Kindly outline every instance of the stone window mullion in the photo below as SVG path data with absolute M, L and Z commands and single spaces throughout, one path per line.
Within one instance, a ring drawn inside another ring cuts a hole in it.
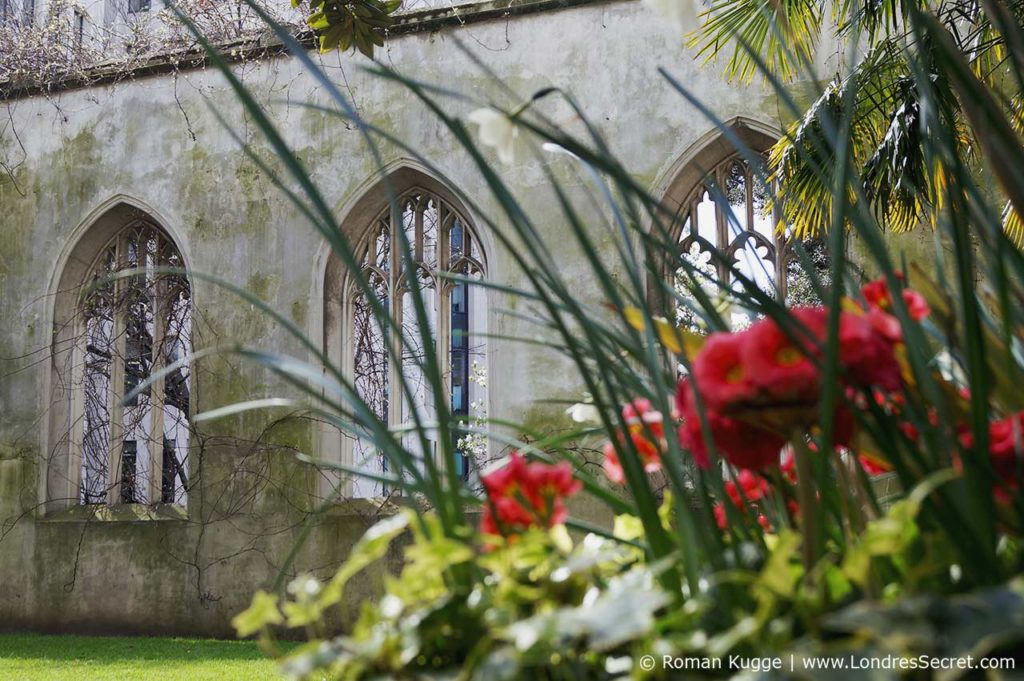
M 714 209 L 716 224 L 716 245 L 720 258 L 717 264 L 717 269 L 720 280 L 727 283 L 731 280 L 729 265 L 725 258 L 730 244 L 730 230 L 727 216 L 718 204 L 720 199 L 716 199 L 716 192 L 708 192 L 715 204 Z M 724 164 L 716 169 L 713 177 L 714 187 L 720 197 L 726 197 L 727 164 Z
M 163 502 L 164 440 L 165 393 L 165 380 L 160 378 L 149 387 L 151 404 L 150 411 L 151 425 L 148 445 L 149 469 L 148 502 L 152 504 Z M 152 357 L 150 367 L 150 376 L 164 369 L 167 315 L 172 312 L 167 295 L 167 286 L 166 275 L 154 270 L 151 301 L 153 316 Z M 153 268 L 157 269 L 163 266 L 163 240 L 158 236 L 155 240 L 156 249 L 153 258 Z M 171 499 L 173 503 L 173 482 Z
M 123 403 L 126 367 L 125 362 L 127 351 L 127 313 L 124 299 L 127 294 L 128 280 L 119 276 L 113 283 L 113 343 L 110 373 L 109 403 L 110 425 L 110 436 L 107 478 L 107 504 L 114 505 L 120 503 L 122 491 L 122 464 L 124 444 L 124 409 Z M 115 263 L 119 264 L 126 261 L 129 248 L 129 237 L 122 233 L 117 239 L 115 250 Z
M 86 409 L 85 388 L 88 375 L 86 364 L 88 360 L 88 349 L 87 322 L 80 315 L 76 315 L 74 336 L 76 340 L 72 350 L 73 354 L 71 384 L 74 388 L 81 385 L 83 389 L 72 389 L 70 396 L 70 413 L 72 417 L 71 430 L 69 434 L 70 449 L 68 462 L 69 466 L 67 478 L 67 499 L 73 503 L 84 500 L 82 468 L 85 452 Z

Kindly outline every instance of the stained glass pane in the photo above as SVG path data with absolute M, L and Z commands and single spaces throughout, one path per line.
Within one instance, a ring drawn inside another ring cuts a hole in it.
M 431 386 L 427 378 L 426 364 L 436 362 L 436 355 L 433 348 L 436 341 L 437 319 L 437 298 L 434 294 L 435 285 L 428 273 L 423 272 L 419 279 L 420 285 L 418 290 L 403 292 L 401 300 L 402 331 L 406 344 L 402 351 L 401 379 L 405 384 L 409 396 L 402 400 L 399 422 L 404 425 L 414 423 L 416 413 L 422 423 L 436 420 Z M 435 435 L 428 437 L 430 450 L 425 452 L 419 437 L 412 432 L 404 437 L 404 445 L 413 455 L 421 459 L 426 456 L 434 456 Z M 418 294 L 421 298 L 426 314 L 426 328 L 422 327 L 415 311 L 415 298 Z
M 124 503 L 186 502 L 188 482 L 187 457 L 189 438 L 189 369 L 179 368 L 164 379 L 156 392 L 149 387 L 139 390 L 157 368 L 187 356 L 191 349 L 191 298 L 188 282 L 184 275 L 157 273 L 155 267 L 182 267 L 181 257 L 161 232 L 147 224 L 136 224 L 119 234 L 96 261 L 91 280 L 100 284 L 88 296 L 83 307 L 84 360 L 83 383 L 84 390 L 80 503 L 106 503 L 112 476 L 121 489 L 115 500 Z M 109 281 L 110 274 L 138 267 L 146 271 Z M 120 449 L 119 475 L 111 476 L 109 466 Z M 120 448 L 111 441 L 114 423 L 119 422 Z M 153 476 L 157 476 L 160 498 L 151 498 Z M 154 351 L 159 337 L 165 357 Z M 110 406 L 117 405 L 116 419 L 111 419 Z M 154 455 L 162 471 L 152 471 Z M 119 375 L 116 385 L 111 379 Z
M 390 394 L 389 375 L 389 360 L 387 352 L 385 330 L 363 294 L 358 294 L 353 298 L 352 315 L 353 379 L 356 392 L 383 423 L 388 423 Z M 374 472 L 383 472 L 387 471 L 386 462 L 367 437 L 357 437 L 354 445 L 356 465 Z M 354 493 L 358 497 L 376 496 L 383 493 L 382 485 L 363 479 L 356 479 Z M 381 305 L 387 310 L 389 305 L 388 284 L 378 276 L 370 275 L 369 282 Z
M 373 406 L 378 416 L 392 426 L 405 427 L 415 421 L 435 422 L 437 405 L 427 373 L 440 359 L 447 365 L 441 368 L 451 387 L 449 407 L 459 417 L 472 413 L 474 396 L 483 402 L 472 380 L 474 355 L 472 321 L 478 315 L 482 320 L 486 313 L 470 285 L 443 281 L 437 276 L 440 268 L 476 276 L 482 275 L 482 255 L 469 227 L 439 198 L 427 192 L 411 191 L 400 198 L 402 227 L 416 262 L 416 282 L 410 282 L 403 271 L 400 248 L 392 253 L 380 234 L 386 234 L 393 212 L 384 210 L 379 218 L 386 228 L 369 238 L 364 268 L 372 263 L 387 276 L 376 283 L 383 304 L 399 325 L 403 342 L 398 370 L 391 372 L 385 350 L 386 337 L 361 300 L 353 298 L 352 313 L 353 372 L 358 392 Z M 356 438 L 353 451 L 356 464 L 378 473 L 387 470 L 386 462 L 375 453 L 367 438 Z M 428 435 L 426 447 L 417 433 L 402 436 L 405 449 L 416 458 L 436 455 L 436 432 Z M 363 480 L 353 480 L 355 496 L 373 496 L 391 491 Z M 437 348 L 439 325 L 443 323 L 451 347 Z M 417 297 L 427 317 L 420 321 L 417 312 Z M 376 263 L 369 253 L 376 251 Z
M 90 301 L 85 334 L 84 416 L 84 430 L 80 485 L 80 504 L 100 504 L 106 501 L 108 462 L 110 447 L 110 376 L 112 353 L 113 320 L 111 316 L 110 291 L 95 294 Z
M 187 500 L 189 477 L 188 445 L 190 428 L 189 418 L 191 399 L 191 377 L 188 363 L 176 368 L 164 378 L 162 384 L 164 399 L 162 408 L 163 437 L 161 442 L 154 442 L 153 446 L 162 447 L 161 500 L 165 503 L 184 504 Z M 163 347 L 163 366 L 168 367 L 176 364 L 190 353 L 192 328 L 192 312 L 191 298 L 187 280 L 179 275 L 167 275 L 161 281 L 164 332 Z

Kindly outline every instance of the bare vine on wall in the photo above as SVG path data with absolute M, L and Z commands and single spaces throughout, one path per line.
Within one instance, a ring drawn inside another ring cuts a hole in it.
M 195 38 L 168 8 L 151 7 L 152 0 L 131 0 L 107 4 L 99 17 L 81 0 L 48 0 L 40 8 L 18 13 L 9 12 L 0 19 L 0 43 L 5 47 L 0 53 L 0 89 L 42 88 L 64 79 L 87 84 L 93 79 L 117 73 L 126 74 L 157 57 L 188 51 L 198 47 Z M 175 6 L 213 43 L 228 43 L 258 37 L 266 28 L 247 0 L 178 0 Z M 267 14 L 282 25 L 295 26 L 304 23 L 304 13 L 279 0 L 252 0 Z
M 170 525 L 159 526 L 167 561 L 187 565 L 194 573 L 194 595 L 206 608 L 222 598 L 206 575 L 211 566 L 248 555 L 278 568 L 282 555 L 272 542 L 296 536 L 317 510 L 318 500 L 308 479 L 319 474 L 311 466 L 304 475 L 281 475 L 280 466 L 292 465 L 296 453 L 307 453 L 274 437 L 277 427 L 294 428 L 297 421 L 309 421 L 307 414 L 291 414 L 243 437 L 213 436 L 189 428 L 187 458 L 190 474 L 182 475 L 170 469 L 170 487 L 161 501 L 187 501 L 189 509 L 187 541 Z M 49 0 L 32 18 L 4 16 L 0 23 L 0 37 L 6 49 L 0 52 L 0 100 L 13 83 L 20 92 L 35 86 L 56 111 L 58 127 L 75 120 L 75 106 L 96 106 L 105 96 L 100 88 L 86 91 L 86 100 L 63 97 L 59 87 L 49 87 L 67 77 L 84 86 L 99 78 L 131 81 L 135 69 L 154 57 L 194 48 L 193 38 L 180 26 L 170 22 L 166 10 L 152 9 L 146 22 L 122 6 L 113 21 L 95 22 L 81 3 L 70 0 Z M 263 29 L 245 1 L 181 0 L 178 6 L 216 43 L 252 41 Z M 30 159 L 14 122 L 24 122 L 14 113 L 25 101 L 15 97 L 6 101 L 7 115 L 0 118 L 0 191 L 7 182 L 22 197 L 27 196 L 16 171 Z M 36 515 L 47 501 L 99 504 L 106 495 L 109 471 L 98 471 L 99 487 L 75 498 L 38 500 L 28 487 L 16 514 L 0 519 L 0 544 Z M 75 591 L 91 534 L 104 524 L 88 515 L 66 564 L 62 566 L 61 584 L 66 592 Z M 126 342 L 122 360 L 126 365 L 157 357 L 152 330 L 124 328 Z M 198 142 L 190 120 L 191 102 L 208 94 L 201 79 L 190 80 L 188 70 L 171 65 L 176 88 L 180 72 L 189 99 L 176 100 L 192 142 Z M 23 359 L 0 356 L 16 373 L 53 360 L 48 345 L 26 354 Z M 34 454 L 37 430 L 26 428 L 14 446 L 42 470 L 48 468 L 36 457 L 55 459 L 53 451 Z M 120 503 L 158 501 L 137 498 L 132 471 L 121 477 Z M 284 23 L 295 23 L 296 15 L 287 2 L 266 1 L 273 17 Z M 459 443 L 479 466 L 488 453 L 478 437 Z M 125 428 L 139 430 L 145 419 L 141 412 L 126 415 Z M 482 401 L 469 412 L 478 428 L 487 417 Z M 209 363 L 195 367 L 207 375 L 197 382 L 224 381 L 225 376 L 211 376 Z M 377 511 L 366 505 L 364 521 L 369 527 L 382 511 L 385 500 Z M 163 434 L 148 434 L 136 441 L 151 440 L 156 448 L 166 447 Z M 105 321 L 115 307 L 102 306 L 95 318 Z M 153 78 L 144 87 L 167 88 L 170 83 Z M 251 68 L 263 57 L 245 57 L 239 60 Z M 49 419 L 45 411 L 32 423 L 36 429 Z M 275 85 L 275 89 L 287 93 L 292 82 Z M 224 374 L 231 373 L 229 364 L 216 364 Z M 92 360 L 106 360 L 102 347 Z M 100 367 L 93 376 L 110 378 Z M 433 4 L 433 0 L 412 0 L 419 4 Z M 334 564 L 313 567 L 331 571 Z M 215 462 L 210 468 L 202 464 L 209 458 Z M 68 391 L 86 387 L 68 384 Z M 31 135 L 24 136 L 31 150 Z M 479 374 L 481 387 L 487 375 Z M 272 497 L 273 507 L 264 502 Z
M 80 523 L 66 549 L 65 560 L 55 567 L 55 587 L 70 595 L 77 590 L 92 548 L 92 537 L 105 537 L 106 517 L 162 512 L 159 507 L 171 504 L 187 510 L 176 523 L 153 525 L 165 564 L 180 566 L 188 575 L 189 590 L 181 596 L 196 599 L 202 608 L 210 608 L 224 597 L 218 582 L 208 576 L 212 568 L 239 560 L 293 577 L 298 568 L 286 565 L 284 557 L 305 526 L 316 519 L 325 499 L 318 493 L 320 470 L 297 461 L 296 454 L 309 454 L 295 435 L 320 427 L 309 414 L 298 410 L 265 422 L 200 429 L 185 419 L 171 427 L 188 449 L 178 448 L 178 463 L 187 462 L 188 475 L 174 475 L 158 498 L 142 494 L 143 485 L 133 484 L 141 458 L 121 459 L 121 490 L 112 500 L 106 492 L 93 493 L 88 483 L 64 499 L 52 494 L 37 499 L 25 474 L 21 499 L 0 516 L 0 547 L 20 542 L 19 533 L 50 505 L 69 508 Z M 125 388 L 148 376 L 153 367 L 154 348 L 168 345 L 154 340 L 154 335 L 182 339 L 195 328 L 206 344 L 217 345 L 220 334 L 207 313 L 189 304 L 188 312 L 165 301 L 192 299 L 174 295 L 161 295 L 169 319 L 183 322 L 164 326 L 177 332 L 155 332 L 150 307 L 138 299 L 156 300 L 152 291 L 173 292 L 175 282 L 185 283 L 180 277 L 167 275 L 161 279 L 125 279 L 115 300 L 110 286 L 99 287 L 83 300 L 82 310 L 54 332 L 59 339 L 64 329 L 84 328 L 86 335 L 18 357 L 0 357 L 11 370 L 0 375 L 0 380 L 54 364 L 56 360 L 71 361 L 75 353 L 61 352 L 69 342 L 84 343 L 86 371 L 75 372 L 70 364 L 55 372 L 54 404 L 12 436 L 8 444 L 23 455 L 25 471 L 48 472 L 47 491 L 67 489 L 64 450 L 69 432 L 43 452 L 36 453 L 38 432 L 50 419 L 50 413 L 74 391 L 89 393 L 108 393 L 114 355 L 107 350 L 116 343 L 97 343 L 99 327 L 122 327 L 120 360 Z M 164 381 L 165 402 L 176 402 L 182 414 L 199 411 L 203 406 L 187 404 L 196 398 L 191 382 L 211 386 L 245 374 L 228 354 L 197 361 L 186 374 L 174 373 L 183 383 L 172 388 Z M 140 441 L 129 432 L 152 423 L 151 415 L 122 425 L 123 444 Z M 117 241 L 158 252 L 152 238 L 135 238 L 135 230 Z M 142 392 L 134 405 L 124 405 L 126 417 L 153 398 L 153 393 Z M 337 568 L 325 557 L 324 564 L 300 566 L 320 574 Z M 379 516 L 368 506 L 362 523 L 368 528 Z M 96 451 L 109 448 L 109 424 L 98 429 L 107 433 L 107 441 L 93 444 Z M 136 329 L 128 322 L 116 323 L 116 317 L 134 317 L 143 323 Z M 107 421 L 110 414 L 84 413 L 79 418 Z M 90 462 L 86 456 L 81 465 L 87 474 Z M 113 262 L 103 273 L 118 269 Z M 158 258 L 149 258 L 148 264 L 158 265 Z M 77 382 L 64 382 L 77 375 Z

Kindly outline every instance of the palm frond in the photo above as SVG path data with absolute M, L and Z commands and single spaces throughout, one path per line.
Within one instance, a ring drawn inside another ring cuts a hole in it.
M 790 80 L 802 71 L 802 67 L 810 62 L 817 37 L 821 29 L 823 12 L 821 4 L 813 0 L 721 0 L 701 14 L 702 27 L 688 36 L 687 46 L 698 49 L 698 56 L 710 61 L 715 60 L 725 45 L 732 43 L 734 47 L 727 64 L 726 73 L 729 78 L 744 81 L 750 80 L 759 69 L 751 56 L 752 52 L 761 55 L 772 72 L 777 74 L 784 80 Z

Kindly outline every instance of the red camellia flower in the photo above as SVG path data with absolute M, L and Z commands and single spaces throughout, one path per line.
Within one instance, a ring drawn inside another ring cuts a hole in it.
M 867 283 L 862 288 L 862 294 L 870 306 L 885 310 L 891 309 L 892 303 L 892 298 L 885 279 L 881 278 Z M 901 294 L 911 319 L 918 321 L 928 316 L 930 309 L 925 299 L 919 292 L 909 289 L 903 289 Z M 902 275 L 897 277 L 902 280 Z
M 823 307 L 797 307 L 790 311 L 795 325 L 789 334 L 773 319 L 762 319 L 741 333 L 712 333 L 692 361 L 692 381 L 685 379 L 677 387 L 677 409 L 682 421 L 678 431 L 679 440 L 700 467 L 710 466 L 709 455 L 692 390 L 698 388 L 709 430 L 723 459 L 739 468 L 755 470 L 778 464 L 779 450 L 794 432 L 814 432 L 819 415 L 822 349 L 827 339 L 828 310 Z M 904 388 L 899 353 L 903 343 L 902 332 L 898 319 L 884 311 L 886 292 L 873 282 L 865 295 L 876 303 L 865 309 L 855 306 L 838 314 L 838 351 L 842 382 L 848 398 L 856 402 L 863 389 L 896 393 Z M 832 441 L 838 446 L 848 446 L 854 435 L 854 413 L 843 403 L 836 406 Z M 615 458 L 610 459 L 612 475 L 618 473 Z
M 748 511 L 748 505 L 755 504 L 766 496 L 770 490 L 768 480 L 748 470 L 741 470 L 734 480 L 725 480 L 724 485 L 726 494 L 731 503 L 744 514 Z M 724 503 L 720 502 L 713 507 L 714 515 L 719 528 L 724 530 L 727 526 L 727 518 Z M 759 514 L 757 518 L 758 523 L 767 531 L 771 531 L 771 526 L 764 514 Z
M 783 332 L 773 320 L 764 319 L 751 326 L 745 333 L 742 358 L 753 383 L 763 399 L 783 403 L 801 403 L 814 400 L 819 388 L 819 371 L 813 360 L 816 339 L 812 336 L 800 345 Z M 808 310 L 793 310 L 794 316 L 803 323 L 805 318 L 817 325 L 820 316 L 807 314 Z
M 747 339 L 747 333 L 729 333 L 717 332 L 709 335 L 700 352 L 694 360 L 692 368 L 694 378 L 700 389 L 702 397 L 709 408 L 716 410 L 726 409 L 751 398 L 752 387 L 748 379 L 749 369 L 748 363 L 742 355 Z
M 993 471 L 1004 483 L 1013 488 L 1018 487 L 1019 471 L 1024 471 L 1024 412 L 1019 412 L 989 423 L 989 455 Z M 973 434 L 965 428 L 960 437 L 961 442 L 965 449 L 972 449 L 974 445 Z
M 769 489 L 768 481 L 761 476 L 749 470 L 741 470 L 734 480 L 726 480 L 724 484 L 726 494 L 737 507 L 742 507 L 747 503 L 752 503 L 760 500 L 768 493 Z
M 873 310 L 863 315 L 845 312 L 840 315 L 839 332 L 839 350 L 840 360 L 846 370 L 847 379 L 854 385 L 865 387 L 872 386 L 891 391 L 899 390 L 902 386 L 902 377 L 900 367 L 895 351 L 895 345 L 902 340 L 899 324 L 892 316 L 878 310 Z
M 623 419 L 627 426 L 629 437 L 644 466 L 644 471 L 651 472 L 659 470 L 661 456 L 667 448 L 664 432 L 664 416 L 653 408 L 649 400 L 639 397 L 623 407 L 622 413 Z M 604 471 L 612 482 L 619 483 L 624 482 L 624 474 L 613 444 L 609 441 L 604 448 Z M 621 443 L 625 442 L 625 436 L 621 433 L 617 434 Z
M 568 515 L 565 500 L 578 492 L 583 484 L 574 479 L 571 466 L 566 462 L 551 465 L 539 462 L 528 463 L 518 452 L 512 452 L 508 464 L 483 476 L 482 480 L 488 499 L 484 506 L 481 529 L 485 534 L 515 535 L 533 527 L 546 528 L 563 523 Z
M 777 434 L 759 427 L 727 417 L 716 411 L 707 408 L 705 413 L 715 446 L 725 460 L 742 469 L 761 469 L 777 463 L 780 451 L 785 441 Z M 678 383 L 676 400 L 677 408 L 683 421 L 678 432 L 681 446 L 690 452 L 699 467 L 708 468 L 710 464 L 709 449 L 704 440 L 701 424 L 692 393 L 692 386 L 688 380 L 684 379 Z

